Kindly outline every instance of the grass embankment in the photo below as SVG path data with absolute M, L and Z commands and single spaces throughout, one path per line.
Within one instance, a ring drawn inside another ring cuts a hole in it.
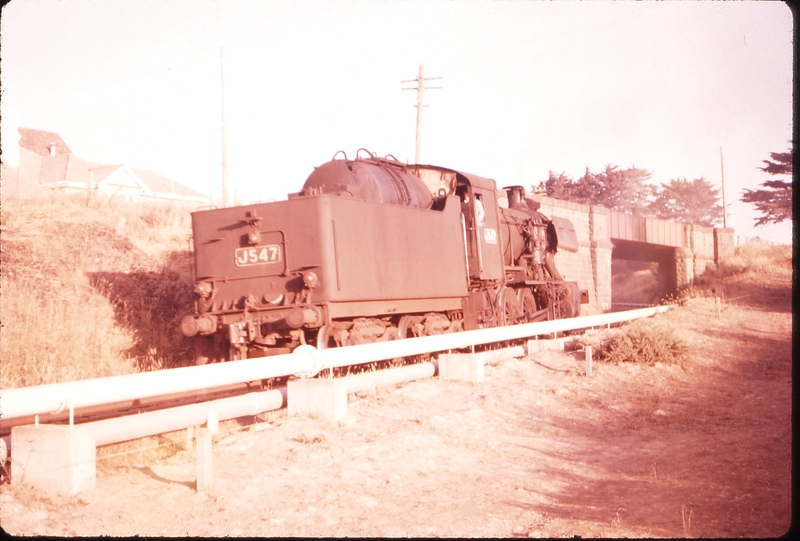
M 0 322 L 0 389 L 115 375 L 190 364 L 190 342 L 181 335 L 176 324 L 191 308 L 191 263 L 189 245 L 191 208 L 101 200 L 52 194 L 29 197 L 3 196 L 0 218 Z

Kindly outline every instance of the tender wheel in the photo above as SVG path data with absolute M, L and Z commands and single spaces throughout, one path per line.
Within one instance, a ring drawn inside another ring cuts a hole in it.
M 531 290 L 527 288 L 519 289 L 518 296 L 518 300 L 523 322 L 530 322 L 534 321 L 534 315 L 537 311 L 536 300 Z
M 319 328 L 317 335 L 316 342 L 316 349 L 321 350 L 336 347 L 337 344 L 333 338 L 332 333 L 333 327 L 328 325 L 324 325 Z
M 417 324 L 422 322 L 423 318 L 419 316 L 404 315 L 400 319 L 398 326 L 398 335 L 400 339 L 409 338 L 420 336 L 418 329 L 415 328 Z
M 520 310 L 516 295 L 513 289 L 509 288 L 502 288 L 504 289 L 500 292 L 498 306 L 499 310 L 499 317 L 498 326 L 506 326 L 518 324 L 520 317 Z

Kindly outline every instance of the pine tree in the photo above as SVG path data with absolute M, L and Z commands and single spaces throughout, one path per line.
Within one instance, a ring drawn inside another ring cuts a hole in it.
M 669 183 L 665 183 L 655 192 L 656 196 L 654 201 L 648 206 L 649 211 L 656 217 L 688 224 L 697 224 L 711 227 L 721 221 L 723 216 L 722 206 L 718 202 L 720 190 L 714 188 L 712 184 L 701 177 L 690 182 L 685 179 L 672 179 Z
M 548 180 L 544 183 L 548 197 L 589 205 L 600 205 L 613 210 L 631 213 L 642 213 L 646 210 L 649 200 L 653 194 L 653 187 L 647 183 L 651 175 L 648 171 L 633 167 L 626 169 L 620 169 L 614 165 L 608 164 L 603 172 L 594 173 L 587 167 L 584 175 L 576 181 L 572 180 L 563 173 L 556 175 L 551 169 Z
M 566 176 L 564 172 L 557 175 L 550 169 L 548 179 L 544 184 L 547 197 L 568 201 L 574 201 L 575 195 L 575 184 L 573 180 Z
M 762 160 L 767 166 L 757 168 L 773 176 L 784 175 L 789 175 L 789 180 L 768 180 L 760 184 L 764 189 L 754 190 L 745 189 L 741 201 L 752 204 L 763 215 L 756 220 L 756 226 L 772 223 L 778 223 L 792 219 L 792 178 L 793 148 L 784 153 L 770 153 L 772 160 Z

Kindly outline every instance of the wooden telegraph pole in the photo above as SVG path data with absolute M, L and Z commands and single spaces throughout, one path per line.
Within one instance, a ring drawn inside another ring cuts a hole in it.
M 721 189 L 722 193 L 723 215 L 723 227 L 727 229 L 727 211 L 725 191 L 724 165 L 723 152 L 722 146 L 720 147 L 721 173 L 721 179 L 722 187 Z
M 401 90 L 416 90 L 418 93 L 417 111 L 416 132 L 415 164 L 421 164 L 421 139 L 422 111 L 423 107 L 428 107 L 424 103 L 424 90 L 439 89 L 443 87 L 425 87 L 423 82 L 432 80 L 441 79 L 441 77 L 424 78 L 424 65 L 421 63 L 419 67 L 419 74 L 417 79 L 400 81 L 403 83 L 408 83 L 417 82 L 417 87 L 401 88 Z
M 224 81 L 224 50 L 221 46 L 220 64 L 221 82 L 221 170 L 222 192 L 222 207 L 229 207 L 228 180 L 227 161 L 226 142 L 225 119 L 225 104 Z

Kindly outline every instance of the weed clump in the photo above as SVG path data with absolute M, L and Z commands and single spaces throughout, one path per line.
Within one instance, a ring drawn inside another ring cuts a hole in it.
M 673 329 L 662 325 L 656 325 L 651 322 L 639 320 L 632 323 L 599 345 L 595 346 L 594 355 L 598 360 L 616 363 L 637 363 L 653 367 L 656 363 L 680 365 L 687 348 L 684 342 Z

